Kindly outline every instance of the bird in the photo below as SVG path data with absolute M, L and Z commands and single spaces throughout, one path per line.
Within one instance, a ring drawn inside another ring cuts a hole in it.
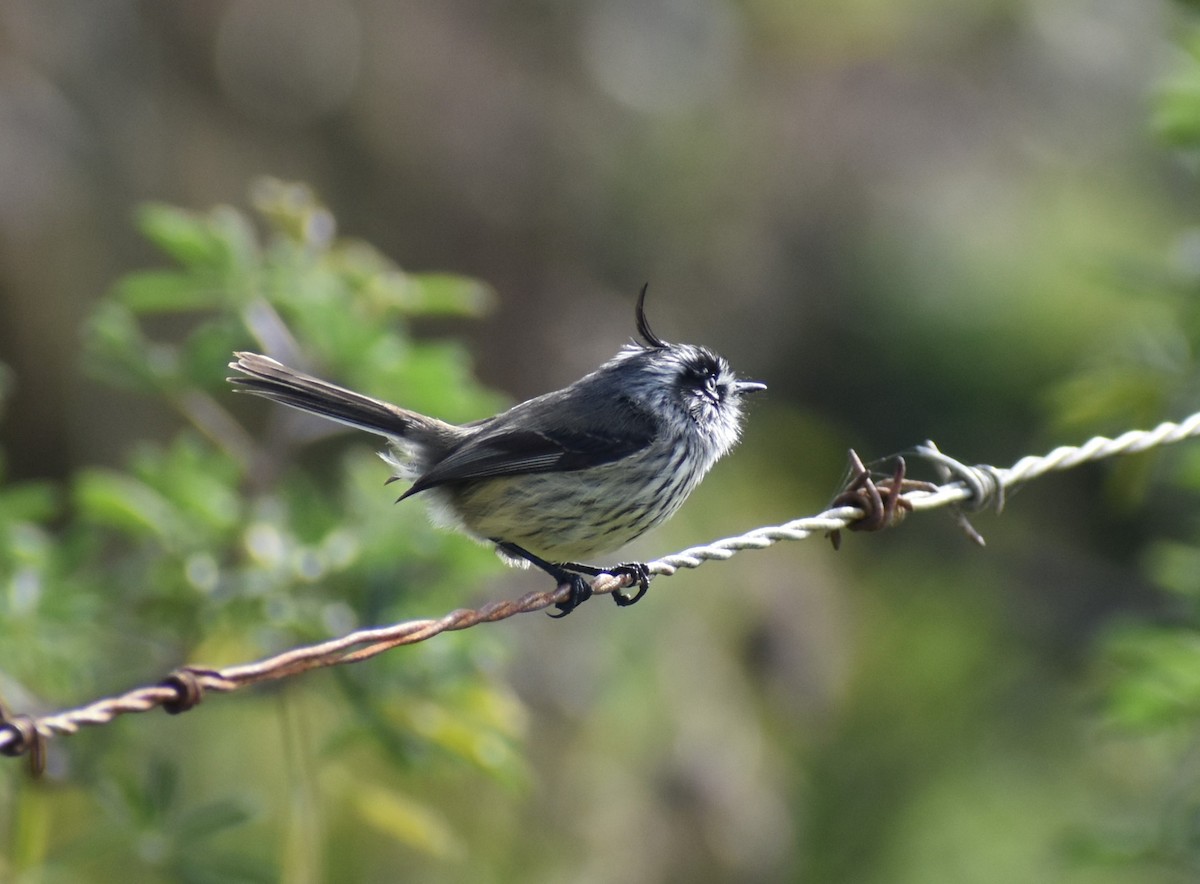
M 674 514 L 717 461 L 737 445 L 743 428 L 745 396 L 767 389 L 763 382 L 739 379 L 725 359 L 704 346 L 664 341 L 652 330 L 645 316 L 646 286 L 642 286 L 635 307 L 637 336 L 598 368 L 564 388 L 524 401 L 493 417 L 458 425 L 394 405 L 290 368 L 268 356 L 239 350 L 228 366 L 239 374 L 227 379 L 235 388 L 384 438 L 387 444 L 381 455 L 393 470 L 391 481 L 411 482 L 397 502 L 419 495 L 427 500 L 432 521 L 493 545 L 506 564 L 538 567 L 570 591 L 556 607 L 561 618 L 592 596 L 590 577 L 606 574 L 630 578 L 639 585 L 635 596 L 613 593 L 618 605 L 632 605 L 646 593 L 651 575 L 645 563 L 631 562 L 605 568 L 580 561 L 616 550 Z

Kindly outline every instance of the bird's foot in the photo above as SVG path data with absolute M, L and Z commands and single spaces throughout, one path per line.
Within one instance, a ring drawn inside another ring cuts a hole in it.
M 613 600 L 620 607 L 628 607 L 640 601 L 648 591 L 650 578 L 650 572 L 648 566 L 640 561 L 620 564 L 604 572 L 615 577 L 633 577 L 637 587 L 637 592 L 632 596 L 626 596 L 619 590 L 613 592 Z
M 568 572 L 564 570 L 561 574 L 559 586 L 567 585 L 571 588 L 567 599 L 554 605 L 561 613 L 548 615 L 558 620 L 567 615 L 592 596 L 593 592 L 591 585 L 582 575 Z

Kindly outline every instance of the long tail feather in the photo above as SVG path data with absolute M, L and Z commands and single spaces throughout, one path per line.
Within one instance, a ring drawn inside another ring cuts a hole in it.
M 294 370 L 269 357 L 249 352 L 237 352 L 229 367 L 245 375 L 227 379 L 239 389 L 362 430 L 397 439 L 403 439 L 416 424 L 435 424 L 434 420 Z

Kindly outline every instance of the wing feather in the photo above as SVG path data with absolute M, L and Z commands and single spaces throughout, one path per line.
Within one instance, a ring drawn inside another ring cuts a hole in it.
M 488 428 L 466 440 L 416 480 L 400 499 L 440 485 L 462 481 L 531 473 L 578 471 L 621 460 L 646 448 L 653 439 L 654 419 L 637 408 L 622 408 L 622 419 L 602 427 L 585 430 L 543 429 L 510 429 L 504 426 Z

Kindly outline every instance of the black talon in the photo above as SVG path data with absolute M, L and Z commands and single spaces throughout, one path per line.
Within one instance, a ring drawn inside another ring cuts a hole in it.
M 583 575 L 591 576 L 610 575 L 617 578 L 631 577 L 635 579 L 638 590 L 632 597 L 623 596 L 620 591 L 613 591 L 613 598 L 618 607 L 627 607 L 636 603 L 647 593 L 651 575 L 647 564 L 639 562 L 623 563 L 611 568 L 603 568 L 574 562 L 550 563 L 515 544 L 493 539 L 499 549 L 508 555 L 526 560 L 555 579 L 559 587 L 568 586 L 570 591 L 567 600 L 555 604 L 560 613 L 548 615 L 560 620 L 593 595 L 592 585 Z
M 631 597 L 624 596 L 619 590 L 612 592 L 613 601 L 620 607 L 627 607 L 636 603 L 645 595 L 649 588 L 650 574 L 649 568 L 645 563 L 637 562 L 623 563 L 610 568 L 602 568 L 595 566 L 572 562 L 567 562 L 557 565 L 565 570 L 593 576 L 607 575 L 619 578 L 630 576 L 634 577 L 639 590 Z
M 561 613 L 548 615 L 556 619 L 564 617 L 592 596 L 593 592 L 591 585 L 578 571 L 583 569 L 585 573 L 601 573 L 600 571 L 588 572 L 586 565 L 581 569 L 571 564 L 561 565 L 549 562 L 512 543 L 493 539 L 499 549 L 507 555 L 525 560 L 554 578 L 558 586 L 568 586 L 570 590 L 568 599 L 555 605 Z
M 570 593 L 568 599 L 554 605 L 561 613 L 547 615 L 555 619 L 561 619 L 573 611 L 576 607 L 589 599 L 593 593 L 591 585 L 584 577 L 578 574 L 573 574 L 564 571 L 560 585 L 566 584 L 570 586 Z
M 640 601 L 646 594 L 649 588 L 650 572 L 648 566 L 641 562 L 623 563 L 605 572 L 615 577 L 631 576 L 635 578 L 638 591 L 631 597 L 623 595 L 620 591 L 615 591 L 612 596 L 615 603 L 620 607 L 628 607 Z

